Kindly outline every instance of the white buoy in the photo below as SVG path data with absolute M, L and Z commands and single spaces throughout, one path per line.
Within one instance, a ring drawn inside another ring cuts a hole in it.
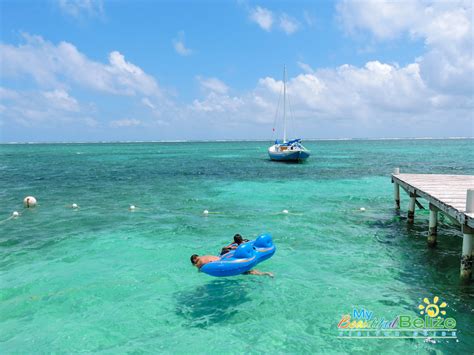
M 135 205 L 131 205 L 128 207 L 130 208 L 128 209 L 132 211 L 136 209 L 136 206 Z
M 79 206 L 75 203 L 74 203 L 70 206 L 74 209 L 77 209 Z
M 363 207 L 362 207 L 358 210 L 363 211 L 367 210 Z
M 208 215 L 209 213 L 209 211 L 208 210 L 204 210 L 203 213 L 204 215 Z
M 19 217 L 19 215 L 20 215 L 18 211 L 14 211 L 12 214 L 12 217 Z
M 35 207 L 37 203 L 37 201 L 35 197 L 31 196 L 26 196 L 23 201 L 24 205 L 26 208 Z
M 282 211 L 283 214 L 288 214 L 289 212 L 289 211 L 285 209 L 283 210 Z

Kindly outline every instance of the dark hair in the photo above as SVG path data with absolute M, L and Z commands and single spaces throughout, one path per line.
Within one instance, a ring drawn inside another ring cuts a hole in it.
M 194 265 L 196 262 L 196 260 L 198 256 L 197 254 L 193 254 L 190 258 L 192 264 Z
M 243 239 L 241 235 L 239 234 L 235 234 L 234 237 L 234 241 L 235 243 L 241 245 L 239 244 L 243 243 Z

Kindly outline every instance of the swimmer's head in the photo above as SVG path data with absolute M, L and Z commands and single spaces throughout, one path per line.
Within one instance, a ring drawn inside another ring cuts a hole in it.
M 243 239 L 241 235 L 239 234 L 235 234 L 234 237 L 234 242 L 239 245 L 242 243 L 243 243 Z
M 190 258 L 191 263 L 194 265 L 196 264 L 198 257 L 198 255 L 197 254 L 193 254 Z

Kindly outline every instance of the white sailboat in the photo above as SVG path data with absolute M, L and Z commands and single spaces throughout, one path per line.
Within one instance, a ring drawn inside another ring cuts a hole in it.
M 297 138 L 298 139 L 287 140 L 287 131 L 286 127 L 287 123 L 286 106 L 286 67 L 285 65 L 283 76 L 283 140 L 281 141 L 277 139 L 274 144 L 268 148 L 268 153 L 271 160 L 278 161 L 291 161 L 296 162 L 303 161 L 309 157 L 310 153 L 301 143 L 301 139 Z

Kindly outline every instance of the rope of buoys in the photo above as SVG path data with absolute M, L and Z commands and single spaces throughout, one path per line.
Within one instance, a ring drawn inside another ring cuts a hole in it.
M 13 211 L 11 216 L 5 219 L 0 221 L 0 224 L 2 224 L 7 221 L 9 220 L 18 218 L 20 215 L 21 214 L 17 211 Z
M 133 204 L 130 204 L 128 210 L 131 212 L 136 212 L 137 210 L 144 211 L 148 211 L 152 210 L 148 208 L 143 208 Z
M 287 215 L 296 216 L 300 216 L 304 215 L 304 213 L 300 213 L 290 212 L 289 210 L 285 209 L 280 212 L 275 214 L 278 215 Z
M 152 211 L 152 209 L 148 208 L 143 208 L 137 205 L 131 204 L 130 204 L 128 208 L 129 211 L 132 212 L 136 212 L 137 210 L 144 211 Z
M 37 206 L 37 201 L 35 197 L 31 196 L 26 196 L 23 201 L 25 208 L 31 208 Z M 144 209 L 137 206 L 133 204 L 129 204 L 128 210 L 131 212 L 135 212 L 139 209 L 142 210 L 146 210 L 150 211 L 152 209 Z M 212 212 L 207 209 L 202 210 L 202 215 L 206 217 L 212 214 L 223 214 L 220 212 Z M 281 214 L 285 215 L 289 214 L 294 215 L 303 215 L 300 213 L 290 213 L 288 209 L 284 209 L 280 212 L 276 214 L 281 215 Z M 81 209 L 79 205 L 75 203 L 70 204 L 65 207 L 77 210 Z M 16 210 L 10 217 L 0 222 L 1 223 L 13 218 L 19 217 L 19 214 Z M 365 207 L 361 207 L 358 211 L 365 211 Z
M 223 214 L 220 212 L 212 212 L 208 210 L 205 210 L 201 213 L 205 216 L 207 216 L 211 214 Z

